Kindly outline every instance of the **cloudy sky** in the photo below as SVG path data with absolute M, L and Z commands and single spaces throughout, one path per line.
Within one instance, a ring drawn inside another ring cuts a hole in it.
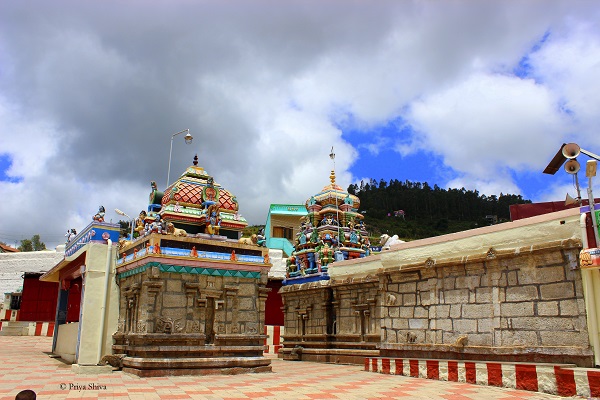
M 327 155 L 333 145 L 338 183 L 345 187 L 364 178 L 424 181 L 444 187 L 476 189 L 483 194 L 516 193 L 535 201 L 562 200 L 567 192 L 575 195 L 571 177 L 562 171 L 551 177 L 541 173 L 563 142 L 575 142 L 588 151 L 600 153 L 600 8 L 596 1 L 227 1 L 19 1 L 0 1 L 0 240 L 12 244 L 38 233 L 50 247 L 62 242 L 67 228 L 83 229 L 101 204 L 107 208 L 107 219 L 119 220 L 114 207 L 134 216 L 146 207 L 152 179 L 163 189 L 166 183 L 171 135 L 188 127 L 195 140 L 187 146 L 181 134 L 174 139 L 170 181 L 176 179 L 198 153 L 200 163 L 215 180 L 237 196 L 242 213 L 251 224 L 264 224 L 270 203 L 302 203 L 327 184 L 332 162 Z

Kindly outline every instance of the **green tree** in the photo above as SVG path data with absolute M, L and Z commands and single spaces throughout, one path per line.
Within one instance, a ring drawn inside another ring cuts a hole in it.
M 22 252 L 26 252 L 46 250 L 46 246 L 41 240 L 39 234 L 34 234 L 31 239 L 25 239 L 21 240 L 21 245 L 17 249 Z

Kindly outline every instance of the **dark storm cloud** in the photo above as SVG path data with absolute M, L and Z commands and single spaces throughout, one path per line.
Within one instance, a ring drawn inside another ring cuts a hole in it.
M 592 24 L 593 39 L 597 39 L 593 2 L 463 2 L 257 1 L 180 1 L 160 2 L 124 1 L 24 1 L 0 3 L 0 120 L 5 128 L 0 134 L 0 154 L 10 154 L 15 163 L 9 172 L 22 177 L 19 184 L 0 182 L 16 211 L 0 211 L 0 218 L 33 235 L 42 219 L 59 232 L 85 224 L 101 202 L 108 208 L 127 208 L 132 215 L 145 206 L 149 180 L 155 180 L 162 189 L 166 181 L 171 135 L 189 127 L 195 142 L 186 147 L 181 136 L 174 139 L 170 181 L 175 180 L 198 152 L 200 164 L 239 199 L 243 214 L 253 223 L 263 223 L 270 202 L 300 202 L 326 184 L 331 163 L 327 156 L 332 144 L 338 149 L 338 179 L 346 186 L 353 178 L 347 171 L 357 155 L 333 121 L 347 118 L 363 128 L 410 116 L 415 127 L 426 130 L 420 137 L 439 143 L 440 137 L 466 120 L 483 121 L 463 134 L 466 142 L 506 117 L 492 113 L 475 119 L 471 114 L 476 107 L 461 107 L 457 118 L 437 118 L 436 108 L 448 108 L 447 102 L 462 98 L 478 82 L 493 82 L 503 94 L 502 79 L 491 79 L 488 74 L 507 74 L 548 31 L 557 36 L 574 31 L 570 25 Z M 531 102 L 550 110 L 557 95 L 551 90 L 529 90 Z M 554 55 L 546 51 L 547 58 L 536 58 L 535 70 L 543 75 Z M 436 150 L 449 161 L 461 155 L 452 145 Z M 52 214 L 37 205 L 33 199 L 39 191 L 52 205 Z M 510 81 L 511 91 L 523 91 L 518 81 Z M 581 36 L 565 34 L 567 45 Z M 418 146 L 402 148 L 404 152 L 419 151 Z M 18 219 L 27 211 L 30 221 Z M 501 141 L 498 152 L 510 145 Z M 416 112 L 405 114 L 414 104 Z

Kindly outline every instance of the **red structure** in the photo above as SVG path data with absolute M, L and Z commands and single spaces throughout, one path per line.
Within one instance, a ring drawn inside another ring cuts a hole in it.
M 16 321 L 28 321 L 45 322 L 54 321 L 56 312 L 56 308 L 58 287 L 58 283 L 50 282 L 42 282 L 38 280 L 42 273 L 25 273 L 19 314 Z
M 272 289 L 268 294 L 265 307 L 265 325 L 282 326 L 284 325 L 284 314 L 282 309 L 283 305 L 282 297 L 279 291 L 282 285 L 282 281 L 278 280 L 269 280 L 266 286 Z
M 581 204 L 565 204 L 565 201 L 546 202 L 525 204 L 515 204 L 510 206 L 510 211 L 511 221 L 522 219 L 559 211 L 572 208 L 584 207 L 589 205 L 589 201 L 586 199 L 582 199 Z M 599 243 L 596 243 L 590 211 L 586 212 L 586 228 L 588 243 L 588 247 L 594 248 L 598 247 Z M 600 202 L 600 198 L 595 198 L 594 202 L 597 206 Z

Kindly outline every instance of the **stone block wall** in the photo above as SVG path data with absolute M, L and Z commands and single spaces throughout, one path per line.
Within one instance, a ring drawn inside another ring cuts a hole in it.
M 122 333 L 188 333 L 205 335 L 207 344 L 213 343 L 215 334 L 250 334 L 259 335 L 263 332 L 265 300 L 269 289 L 259 284 L 256 279 L 247 278 L 164 272 L 159 271 L 158 267 L 150 267 L 143 272 L 120 280 L 120 313 L 118 330 Z
M 317 341 L 322 342 L 326 341 L 326 336 L 333 331 L 333 322 L 335 318 L 333 314 L 331 305 L 332 291 L 329 285 L 329 281 L 318 281 L 296 285 L 284 286 L 279 290 L 282 296 L 284 312 L 285 340 L 289 342 L 301 341 Z
M 367 277 L 360 279 L 350 279 L 340 282 L 332 281 L 333 297 L 333 304 L 335 315 L 334 339 L 340 347 L 344 342 L 348 346 L 368 348 L 376 346 L 367 346 L 365 342 L 378 344 L 380 340 L 380 321 L 381 301 L 379 279 L 375 277 Z
M 510 359 L 515 355 L 538 354 L 543 359 L 558 354 L 573 357 L 572 362 L 587 363 L 590 353 L 581 273 L 577 266 L 579 248 L 576 243 L 561 242 L 539 248 L 520 249 L 502 254 L 490 249 L 486 255 L 472 260 L 449 260 L 440 265 L 432 261 L 419 266 L 403 266 L 395 271 L 387 269 L 380 274 L 383 298 L 381 313 L 381 333 L 382 349 L 424 352 L 445 352 L 450 354 L 486 352 Z

